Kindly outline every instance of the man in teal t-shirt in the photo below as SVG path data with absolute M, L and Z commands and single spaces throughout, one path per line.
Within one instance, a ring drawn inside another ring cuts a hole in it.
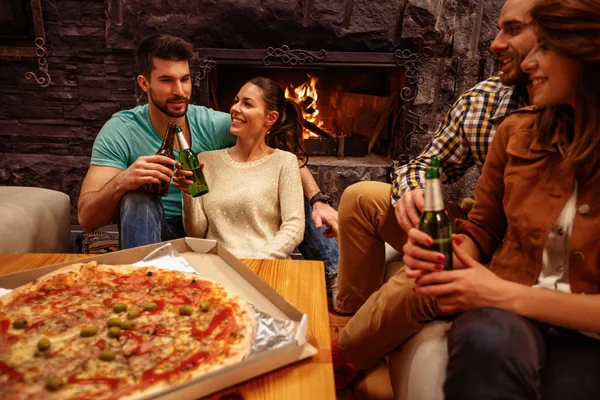
M 144 40 L 140 45 L 137 53 L 140 72 L 137 81 L 140 87 L 148 96 L 148 104 L 114 114 L 101 130 L 94 144 L 90 167 L 82 185 L 78 207 L 79 222 L 89 232 L 109 223 L 118 215 L 121 248 L 129 248 L 184 236 L 181 214 L 181 192 L 171 185 L 167 196 L 163 198 L 148 194 L 142 187 L 149 183 L 170 182 L 174 170 L 165 166 L 174 166 L 175 160 L 155 154 L 160 147 L 168 124 L 175 123 L 181 127 L 186 138 L 196 152 L 219 149 L 232 146 L 236 139 L 229 131 L 231 122 L 229 114 L 189 104 L 192 86 L 189 62 L 193 56 L 193 49 L 190 43 L 180 38 L 166 35 L 154 35 Z

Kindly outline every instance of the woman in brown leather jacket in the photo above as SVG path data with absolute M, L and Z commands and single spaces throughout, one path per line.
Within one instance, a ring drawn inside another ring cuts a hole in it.
M 435 297 L 441 314 L 458 314 L 448 334 L 449 359 L 444 390 L 447 399 L 593 399 L 600 397 L 600 247 L 600 148 L 600 0 L 540 0 L 531 10 L 532 25 L 539 41 L 520 66 L 530 75 L 529 95 L 534 106 L 516 112 L 501 124 L 493 141 L 476 190 L 476 202 L 468 220 L 458 224 L 454 242 L 455 271 L 440 271 L 440 254 L 422 249 L 418 244 L 426 244 L 432 239 L 413 228 L 404 249 L 407 275 L 416 278 L 415 293 Z

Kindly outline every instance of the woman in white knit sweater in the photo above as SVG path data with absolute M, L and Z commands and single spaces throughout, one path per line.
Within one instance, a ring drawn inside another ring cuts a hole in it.
M 302 115 L 298 105 L 293 101 L 285 98 L 282 88 L 273 80 L 266 78 L 254 78 L 246 83 L 240 90 L 230 110 L 232 122 L 231 133 L 237 136 L 237 143 L 231 148 L 200 153 L 199 161 L 204 164 L 204 172 L 210 191 L 206 195 L 194 198 L 189 195 L 189 186 L 192 182 L 186 180 L 184 171 L 178 169 L 173 182 L 183 193 L 183 220 L 186 233 L 191 236 L 217 240 L 239 258 L 289 258 L 290 254 L 302 240 L 305 226 L 304 217 L 303 195 L 297 155 L 301 150 Z

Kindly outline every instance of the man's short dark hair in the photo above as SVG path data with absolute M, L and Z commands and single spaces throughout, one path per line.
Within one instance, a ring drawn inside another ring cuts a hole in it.
M 190 61 L 193 57 L 193 47 L 191 43 L 181 38 L 174 36 L 162 34 L 155 34 L 144 39 L 137 48 L 138 73 L 143 75 L 149 80 L 151 72 L 155 67 L 152 60 L 154 57 L 166 60 L 175 61 Z

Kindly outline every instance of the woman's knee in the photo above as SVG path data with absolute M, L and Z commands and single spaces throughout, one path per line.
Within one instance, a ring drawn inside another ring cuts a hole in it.
M 457 399 L 465 400 L 486 398 L 493 399 L 532 399 L 538 397 L 539 383 L 539 371 L 543 363 L 544 345 L 538 329 L 531 321 L 510 312 L 494 308 L 483 308 L 466 312 L 457 318 L 448 333 L 448 343 L 449 357 L 447 369 L 447 377 L 444 387 L 445 397 L 450 400 Z
M 536 340 L 535 335 L 539 335 L 532 322 L 511 312 L 496 308 L 481 308 L 466 312 L 457 318 L 449 332 L 449 344 L 483 357 L 490 356 L 501 357 L 513 354 L 521 348 L 524 350 L 535 346 Z

